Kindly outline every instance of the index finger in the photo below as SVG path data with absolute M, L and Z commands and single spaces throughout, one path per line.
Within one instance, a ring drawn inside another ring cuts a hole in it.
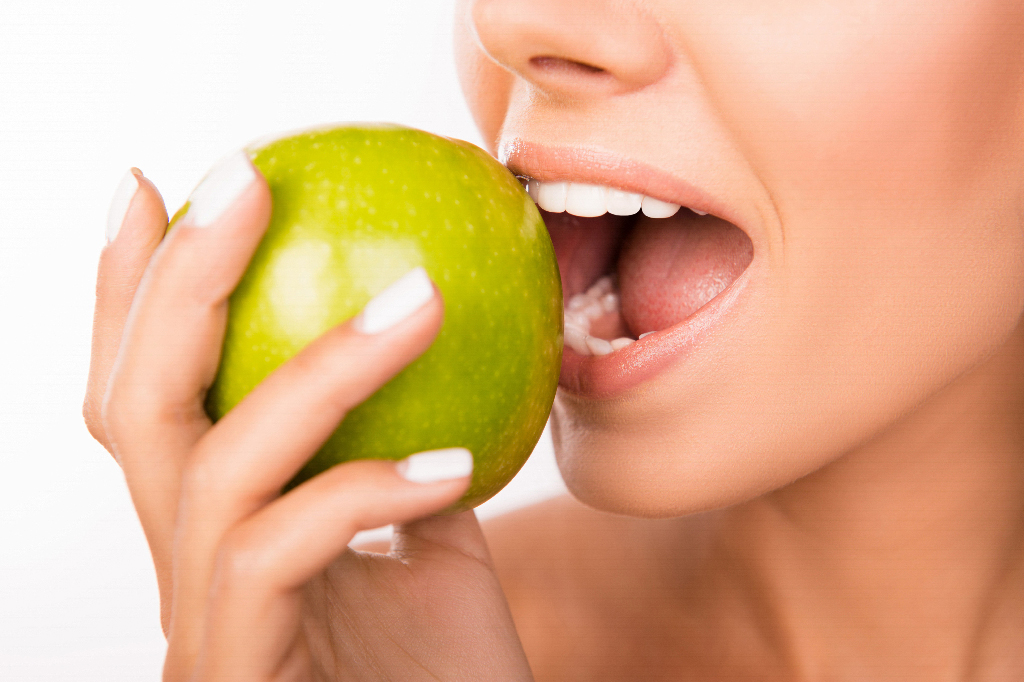
M 132 168 L 123 178 L 115 194 L 108 219 L 107 232 L 108 243 L 101 254 L 97 277 L 90 369 L 83 409 L 83 415 L 90 433 L 109 450 L 109 442 L 102 424 L 101 411 L 110 372 L 117 354 L 126 320 L 137 289 L 151 258 L 166 233 L 167 215 L 163 200 L 155 186 L 136 168 Z
M 182 467 L 187 452 L 211 425 L 203 408 L 203 397 L 215 374 L 226 323 L 228 299 L 243 274 L 269 223 L 271 200 L 269 189 L 243 152 L 238 152 L 214 168 L 191 195 L 188 212 L 166 237 L 153 258 L 138 289 L 111 374 L 103 411 L 104 430 L 121 465 L 160 573 L 170 565 L 170 542 L 176 513 Z

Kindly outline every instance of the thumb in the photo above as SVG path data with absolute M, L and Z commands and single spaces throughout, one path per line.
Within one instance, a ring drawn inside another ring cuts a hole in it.
M 472 558 L 493 570 L 493 563 L 482 530 L 473 510 L 469 510 L 452 515 L 434 516 L 395 526 L 392 537 L 391 553 L 405 560 L 415 560 L 426 557 L 437 552 L 453 551 Z

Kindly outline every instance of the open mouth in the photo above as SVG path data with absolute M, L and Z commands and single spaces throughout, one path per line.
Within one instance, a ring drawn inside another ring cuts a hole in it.
M 608 185 L 569 181 L 545 181 L 518 174 L 540 208 L 555 248 L 563 286 L 565 323 L 562 386 L 592 396 L 612 394 L 643 379 L 670 358 L 681 345 L 688 345 L 699 319 L 716 306 L 752 262 L 754 250 L 750 237 L 733 223 L 715 214 L 716 205 L 695 193 L 691 205 L 672 203 L 670 196 L 650 196 Z

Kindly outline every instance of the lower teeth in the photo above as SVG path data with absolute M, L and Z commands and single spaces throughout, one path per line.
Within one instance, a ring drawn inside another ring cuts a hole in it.
M 610 341 L 590 335 L 592 322 L 605 315 L 620 312 L 619 297 L 615 290 L 615 284 L 611 276 L 603 276 L 585 292 L 572 296 L 565 306 L 564 319 L 564 344 L 582 355 L 605 355 L 626 347 L 634 343 L 637 339 L 622 337 Z

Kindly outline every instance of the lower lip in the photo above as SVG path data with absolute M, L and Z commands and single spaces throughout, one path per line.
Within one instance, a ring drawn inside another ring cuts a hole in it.
M 581 398 L 598 399 L 615 398 L 640 385 L 655 378 L 672 366 L 693 359 L 702 345 L 733 309 L 745 288 L 751 268 L 749 267 L 722 292 L 689 317 L 673 326 L 648 335 L 625 348 L 602 356 L 583 356 L 566 346 L 563 353 L 559 385 L 561 389 Z

